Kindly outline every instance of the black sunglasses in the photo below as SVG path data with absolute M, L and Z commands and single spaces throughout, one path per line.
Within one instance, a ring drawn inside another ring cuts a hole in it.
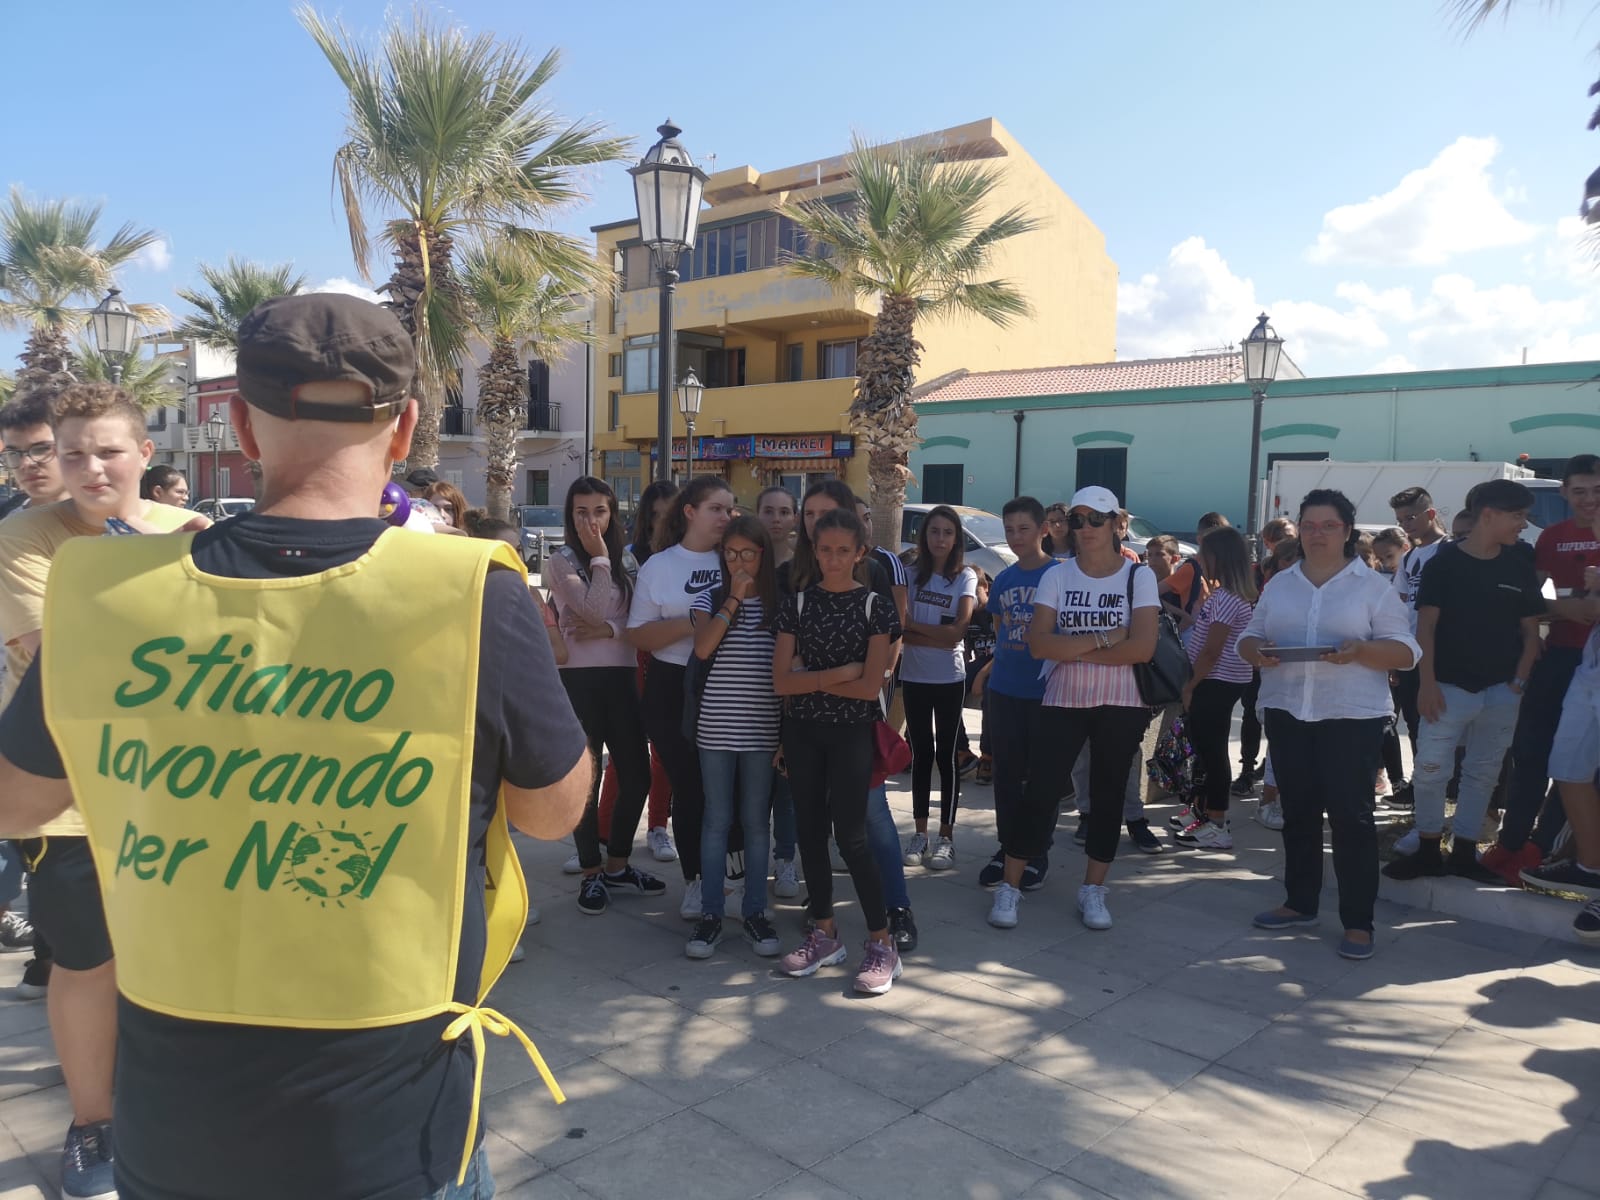
M 1068 527 L 1073 530 L 1080 530 L 1087 524 L 1095 528 L 1100 528 L 1113 519 L 1113 514 L 1101 513 L 1092 511 L 1087 513 L 1071 513 L 1068 517 Z

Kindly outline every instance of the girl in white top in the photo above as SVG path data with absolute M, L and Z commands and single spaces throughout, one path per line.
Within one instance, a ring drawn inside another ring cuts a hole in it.
M 650 653 L 643 694 L 644 720 L 649 739 L 668 774 L 673 789 L 672 824 L 686 887 L 680 914 L 686 921 L 701 917 L 700 852 L 704 798 L 698 752 L 682 732 L 685 666 L 693 650 L 694 630 L 688 613 L 699 594 L 714 588 L 721 579 L 721 563 L 716 548 L 733 512 L 734 497 L 725 480 L 712 476 L 698 476 L 673 497 L 665 520 L 656 531 L 656 550 L 640 570 L 628 619 L 627 638 L 631 644 Z
M 904 863 L 944 870 L 954 866 L 953 831 L 959 796 L 959 775 L 956 760 L 965 691 L 964 637 L 976 602 L 976 573 L 964 564 L 964 537 L 958 513 L 942 504 L 930 510 L 919 531 L 916 562 L 909 583 L 900 672 L 909 742 L 913 753 L 912 794 L 915 832 L 906 844 Z M 930 847 L 928 835 L 931 781 L 935 764 L 940 774 L 940 821 L 937 841 Z
M 1109 929 L 1105 881 L 1119 839 L 1127 780 L 1152 712 L 1140 696 L 1132 665 L 1150 660 L 1155 653 L 1159 607 L 1156 579 L 1148 567 L 1124 559 L 1116 532 L 1120 503 L 1110 489 L 1095 486 L 1079 489 L 1070 502 L 1068 524 L 1077 556 L 1048 570 L 1038 584 L 1028 639 L 1031 655 L 1051 665 L 1030 759 L 1016 856 L 1008 845 L 1004 881 L 997 889 L 990 922 L 1003 928 L 1015 925 L 1021 875 L 1029 859 L 1046 854 L 1058 804 L 1080 751 L 1092 739 L 1086 870 L 1077 905 L 1088 928 Z
M 1238 647 L 1242 659 L 1261 670 L 1259 702 L 1281 796 L 1285 858 L 1286 904 L 1254 918 L 1260 928 L 1283 928 L 1316 924 L 1322 882 L 1324 813 L 1330 828 L 1344 935 L 1339 954 L 1356 959 L 1371 957 L 1374 907 L 1379 877 L 1373 786 L 1379 765 L 1384 729 L 1392 713 L 1388 672 L 1412 669 L 1420 654 L 1403 601 L 1386 578 L 1367 567 L 1355 553 L 1358 535 L 1353 504 L 1339 491 L 1319 488 L 1306 495 L 1298 511 L 1302 560 L 1274 576 L 1263 592 Z M 1332 650 L 1311 662 L 1282 662 L 1274 648 L 1332 646 Z

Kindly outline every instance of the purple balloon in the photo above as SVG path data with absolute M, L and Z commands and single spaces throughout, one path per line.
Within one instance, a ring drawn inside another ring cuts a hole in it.
M 411 510 L 410 500 L 406 491 L 400 484 L 391 481 L 384 486 L 380 503 L 379 516 L 394 527 L 404 527 L 409 517 Z

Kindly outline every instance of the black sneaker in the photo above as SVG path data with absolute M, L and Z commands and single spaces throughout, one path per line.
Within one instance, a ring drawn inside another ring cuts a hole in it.
M 1600 899 L 1585 905 L 1573 922 L 1574 933 L 1580 940 L 1591 944 L 1600 943 Z
M 1035 891 L 1043 886 L 1049 871 L 1049 858 L 1045 856 L 1030 860 L 1024 869 L 1020 886 L 1022 891 L 1026 892 Z
M 605 912 L 609 903 L 609 893 L 602 875 L 585 876 L 581 885 L 578 900 L 579 911 L 587 915 L 598 915 Z
M 1232 797 L 1247 798 L 1254 795 L 1255 789 L 1252 774 L 1241 774 L 1231 785 L 1229 790 Z
M 63 1197 L 69 1200 L 88 1200 L 94 1198 L 115 1197 L 117 1193 L 114 1178 L 114 1147 L 111 1121 L 106 1121 L 83 1126 L 71 1125 L 62 1151 L 61 1166 L 61 1188 Z
M 1074 831 L 1073 836 L 1074 841 L 1081 845 L 1086 844 L 1088 835 L 1088 814 L 1080 813 L 1078 817 L 1078 823 Z
M 723 935 L 723 924 L 721 916 L 702 916 L 686 946 L 685 952 L 688 957 L 694 959 L 703 959 L 711 957 Z
M 897 949 L 902 954 L 908 954 L 916 950 L 918 943 L 918 932 L 911 909 L 907 908 L 888 909 L 888 927 Z
M 1600 872 L 1590 871 L 1569 860 L 1544 864 L 1540 866 L 1523 870 L 1519 875 L 1525 885 L 1534 889 L 1575 894 L 1591 900 L 1600 899 Z
M 1497 874 L 1479 862 L 1476 843 L 1465 839 L 1455 839 L 1446 862 L 1447 873 L 1454 876 L 1465 878 L 1477 883 L 1505 886 L 1505 881 Z
M 1391 795 L 1380 798 L 1380 802 L 1384 808 L 1410 810 L 1414 809 L 1414 792 L 1413 785 L 1407 782 L 1392 791 Z
M 9 953 L 31 951 L 35 942 L 34 930 L 27 919 L 14 911 L 6 911 L 0 918 L 0 953 Z
M 1147 819 L 1127 823 L 1128 833 L 1135 846 L 1141 851 L 1148 854 L 1159 854 L 1164 852 L 1165 847 L 1151 829 Z
M 51 958 L 41 958 L 36 956 L 25 964 L 21 982 L 15 988 L 14 995 L 21 1000 L 33 1000 L 42 998 L 47 995 L 53 961 Z
M 1383 866 L 1382 875 L 1397 880 L 1411 880 L 1426 877 L 1438 877 L 1448 873 L 1446 864 L 1440 850 L 1439 839 L 1421 839 L 1418 850 L 1412 854 L 1398 857 Z
M 988 890 L 998 886 L 1004 879 L 1005 856 L 1003 851 L 997 850 L 991 859 L 980 871 L 978 877 L 978 885 Z
M 668 889 L 665 882 L 647 872 L 638 870 L 630 864 L 618 873 L 604 872 L 603 879 L 607 888 L 622 888 L 631 889 L 640 894 L 653 896 L 662 894 Z
M 765 914 L 761 913 L 745 919 L 742 924 L 745 937 L 749 940 L 757 954 L 764 957 L 774 957 L 780 953 L 780 943 L 777 931 Z

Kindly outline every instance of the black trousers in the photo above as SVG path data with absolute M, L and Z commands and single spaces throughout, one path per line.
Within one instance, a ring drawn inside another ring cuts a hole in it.
M 1379 878 L 1378 847 L 1374 816 L 1373 783 L 1378 769 L 1385 718 L 1343 719 L 1303 722 L 1283 710 L 1267 709 L 1265 727 L 1283 811 L 1286 908 L 1309 916 L 1318 913 L 1323 877 L 1323 818 L 1325 813 L 1331 833 L 1333 864 L 1338 883 L 1340 916 L 1345 930 L 1371 931 Z
M 1103 706 L 1092 708 L 1064 708 L 1041 704 L 1035 716 L 1024 802 L 1014 841 L 1003 848 L 1008 856 L 1031 859 L 1047 854 L 1061 798 L 1069 790 L 1072 769 L 1084 745 L 1092 739 L 1094 749 L 1090 759 L 1090 798 L 1086 851 L 1090 858 L 1103 863 L 1113 862 L 1123 823 L 1124 800 L 1130 772 L 1152 714 L 1148 707 Z
M 992 783 L 997 830 L 1002 848 L 1014 842 L 1018 834 L 1017 823 L 1022 812 L 1034 730 L 1042 700 L 1014 697 L 987 688 L 984 695 L 988 706 L 985 715 L 984 733 L 992 747 Z
M 1187 728 L 1191 742 L 1204 767 L 1206 775 L 1204 798 L 1207 811 L 1225 811 L 1229 808 L 1231 779 L 1230 774 L 1229 737 L 1233 710 L 1247 691 L 1249 684 L 1205 678 L 1196 685 L 1187 718 Z
M 798 846 L 809 895 L 808 913 L 814 921 L 833 918 L 832 870 L 828 847 L 830 831 L 848 868 L 869 933 L 881 931 L 888 927 L 882 882 L 867 840 L 866 817 L 873 756 L 872 724 L 835 725 L 786 718 L 781 738 L 794 801 Z
M 605 841 L 608 855 L 622 859 L 631 856 L 633 841 L 647 798 L 650 784 L 650 762 L 634 667 L 580 667 L 561 670 L 560 676 L 573 709 L 583 727 L 594 763 L 594 777 L 584 812 L 573 835 L 581 864 L 587 871 L 600 867 L 602 860 L 599 843 Z M 601 751 L 608 750 L 617 772 L 618 792 L 609 831 L 599 830 L 598 805 L 602 774 Z
M 646 669 L 642 708 L 646 732 L 659 757 L 672 785 L 673 797 L 671 820 L 684 880 L 688 883 L 701 875 L 700 851 L 704 808 L 704 794 L 698 750 L 682 733 L 685 667 L 651 656 Z
M 1418 705 L 1420 675 L 1417 668 L 1392 673 L 1395 681 L 1390 690 L 1397 712 L 1396 726 L 1403 718 L 1414 758 L 1416 752 L 1417 738 L 1421 720 Z
M 940 826 L 953 826 L 959 801 L 959 774 L 955 762 L 958 739 L 961 733 L 965 683 L 961 681 L 939 684 L 902 681 L 901 687 L 905 706 L 907 736 L 913 755 L 911 774 L 913 815 L 917 821 L 926 821 L 930 813 L 931 778 L 936 764 L 940 779 Z
M 1262 727 L 1257 712 L 1260 684 L 1260 671 L 1255 669 L 1242 697 L 1243 709 L 1241 721 L 1240 757 L 1242 778 L 1247 772 L 1253 774 L 1257 769 L 1257 761 L 1260 756 L 1262 737 Z
M 1511 749 L 1512 770 L 1498 843 L 1509 850 L 1519 850 L 1533 832 L 1534 841 L 1547 855 L 1566 818 L 1558 789 L 1550 787 L 1549 758 L 1565 697 L 1583 653 L 1579 648 L 1548 647 L 1532 669 L 1521 703 Z M 1543 808 L 1545 813 L 1536 832 L 1533 827 Z

